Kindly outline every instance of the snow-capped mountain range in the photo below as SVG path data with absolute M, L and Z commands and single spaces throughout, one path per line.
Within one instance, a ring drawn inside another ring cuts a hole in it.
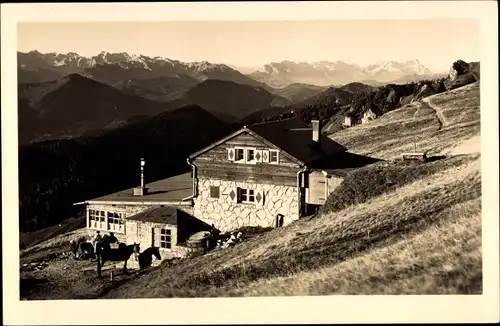
M 85 57 L 73 52 L 64 54 L 52 53 L 43 54 L 37 51 L 31 51 L 26 53 L 18 52 L 18 74 L 19 82 L 33 82 L 50 81 L 71 73 L 77 73 L 111 85 L 128 80 L 163 77 L 175 77 L 181 75 L 187 75 L 201 82 L 207 79 L 215 79 L 233 81 L 239 83 L 270 88 L 266 85 L 256 81 L 234 69 L 224 64 L 216 64 L 205 61 L 199 62 L 183 62 L 159 56 L 152 57 L 125 53 L 112 53 L 103 51 L 93 57 Z
M 37 51 L 31 51 L 26 53 L 18 52 L 18 69 L 20 82 L 35 82 L 52 80 L 70 73 L 79 73 L 83 75 L 111 85 L 128 80 L 160 77 L 165 76 L 174 77 L 180 74 L 189 76 L 200 81 L 211 79 L 227 80 L 254 86 L 282 88 L 295 83 L 299 83 L 323 86 L 344 84 L 356 81 L 363 82 L 390 82 L 405 78 L 416 79 L 430 76 L 434 74 L 416 59 L 404 62 L 385 61 L 362 67 L 356 64 L 352 64 L 341 61 L 322 61 L 311 63 L 286 61 L 270 63 L 251 73 L 245 74 L 228 65 L 220 63 L 211 63 L 207 61 L 195 62 L 184 62 L 159 56 L 152 57 L 125 53 L 112 53 L 103 51 L 93 57 L 85 57 L 73 52 L 64 54 L 58 53 L 49 53 L 43 54 Z
M 282 87 L 292 83 L 300 83 L 313 84 L 321 86 L 336 84 L 344 84 L 356 81 L 360 82 L 373 81 L 384 83 L 391 82 L 395 82 L 401 79 L 414 78 L 420 76 L 423 78 L 437 75 L 420 63 L 418 59 L 403 62 L 389 61 L 380 61 L 374 64 L 363 66 L 342 61 L 322 61 L 310 63 L 304 62 L 285 61 L 269 63 L 249 75 L 254 79 L 274 87 Z
M 60 53 L 49 53 L 43 54 L 35 50 L 27 53 L 18 52 L 19 66 L 25 69 L 36 68 L 36 64 L 44 63 L 53 67 L 70 67 L 82 69 L 92 68 L 98 65 L 117 64 L 126 69 L 137 67 L 141 67 L 151 71 L 153 66 L 158 65 L 164 67 L 182 67 L 189 71 L 198 72 L 206 70 L 223 69 L 232 69 L 224 64 L 213 64 L 207 61 L 197 62 L 190 62 L 186 63 L 180 61 L 158 56 L 152 57 L 142 55 L 123 53 L 111 53 L 104 50 L 95 56 L 88 58 L 73 52 L 64 54 Z M 36 63 L 34 67 L 32 63 Z

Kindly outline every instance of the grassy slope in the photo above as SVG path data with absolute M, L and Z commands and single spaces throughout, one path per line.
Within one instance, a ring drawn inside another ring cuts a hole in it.
M 437 154 L 454 147 L 459 143 L 480 134 L 480 115 L 479 86 L 477 82 L 452 91 L 435 95 L 431 99 L 432 103 L 445 108 L 444 113 L 446 117 L 452 119 L 451 125 L 446 128 L 440 129 L 440 124 L 433 109 L 421 102 L 414 102 L 402 108 L 392 111 L 369 123 L 346 129 L 332 135 L 332 139 L 342 144 L 357 154 L 372 155 L 386 159 L 392 159 L 407 151 L 415 151 L 414 141 L 416 141 L 416 151 L 426 151 L 430 154 Z
M 118 275 L 115 283 L 95 281 L 94 275 L 89 275 L 90 286 L 85 289 L 85 297 L 94 298 L 237 296 L 325 294 L 404 294 L 427 293 L 482 293 L 481 262 L 481 190 L 480 154 L 453 157 L 414 167 L 393 166 L 394 171 L 385 175 L 397 177 L 392 185 L 375 193 L 354 192 L 351 206 L 328 208 L 319 216 L 310 220 L 300 220 L 286 227 L 259 235 L 234 247 L 214 252 L 208 255 L 185 260 L 174 265 L 162 264 L 159 268 L 129 276 Z M 468 97 L 472 103 L 465 108 L 458 106 L 455 110 L 466 110 L 469 122 L 457 121 L 441 131 L 433 110 L 425 105 L 416 103 L 394 111 L 368 124 L 354 127 L 333 135 L 333 138 L 348 146 L 352 151 L 387 158 L 397 157 L 402 150 L 409 150 L 414 146 L 404 143 L 413 137 L 407 135 L 410 123 L 418 126 L 420 138 L 419 147 L 435 153 L 455 146 L 457 142 L 479 134 L 479 97 L 472 98 L 474 86 L 467 86 L 445 102 L 439 103 L 440 97 L 434 97 L 435 105 L 453 105 L 450 101 L 461 103 Z M 76 283 L 67 282 L 64 291 L 58 286 L 51 295 L 40 290 L 28 297 L 82 297 L 82 276 Z M 24 252 L 22 260 L 27 260 L 32 255 L 53 249 L 68 239 L 63 236 Z M 334 202 L 337 195 L 345 202 L 344 193 L 335 192 L 329 200 Z M 372 167 L 372 174 L 378 174 L 383 164 Z M 416 121 L 408 123 L 404 119 L 416 115 Z

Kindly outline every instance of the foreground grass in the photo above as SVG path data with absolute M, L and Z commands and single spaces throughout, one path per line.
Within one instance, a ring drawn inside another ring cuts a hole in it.
M 481 202 L 478 198 L 467 202 L 455 205 L 441 213 L 443 220 L 415 235 L 397 241 L 393 244 L 363 254 L 353 259 L 312 271 L 299 272 L 289 276 L 262 280 L 234 289 L 230 295 L 249 296 L 299 295 L 360 294 L 482 294 L 481 225 Z

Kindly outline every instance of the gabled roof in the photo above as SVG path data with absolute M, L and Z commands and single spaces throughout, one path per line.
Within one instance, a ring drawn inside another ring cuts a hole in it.
M 189 158 L 192 159 L 229 140 L 242 133 L 247 132 L 264 142 L 268 144 L 273 145 L 281 150 L 294 161 L 302 165 L 304 165 L 332 155 L 346 151 L 347 149 L 324 135 L 320 133 L 320 144 L 316 143 L 312 140 L 312 130 L 304 123 L 295 117 L 288 119 L 246 126 L 199 151 L 190 155 Z M 303 129 L 301 130 L 293 130 L 295 129 Z
M 127 218 L 129 220 L 144 222 L 160 223 L 161 224 L 178 225 L 178 209 L 174 207 L 170 206 L 164 206 L 162 207 L 156 207 L 148 209 L 132 216 Z

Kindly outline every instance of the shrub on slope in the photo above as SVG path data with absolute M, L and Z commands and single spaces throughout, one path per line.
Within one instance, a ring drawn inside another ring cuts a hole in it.
M 459 156 L 447 159 L 442 159 L 426 163 L 407 161 L 401 161 L 377 163 L 372 165 L 357 169 L 350 173 L 336 189 L 330 194 L 322 208 L 322 213 L 326 213 L 339 211 L 352 205 L 363 203 L 386 192 L 393 191 L 398 188 L 416 180 L 421 179 L 448 168 L 460 165 L 473 158 L 468 157 Z

